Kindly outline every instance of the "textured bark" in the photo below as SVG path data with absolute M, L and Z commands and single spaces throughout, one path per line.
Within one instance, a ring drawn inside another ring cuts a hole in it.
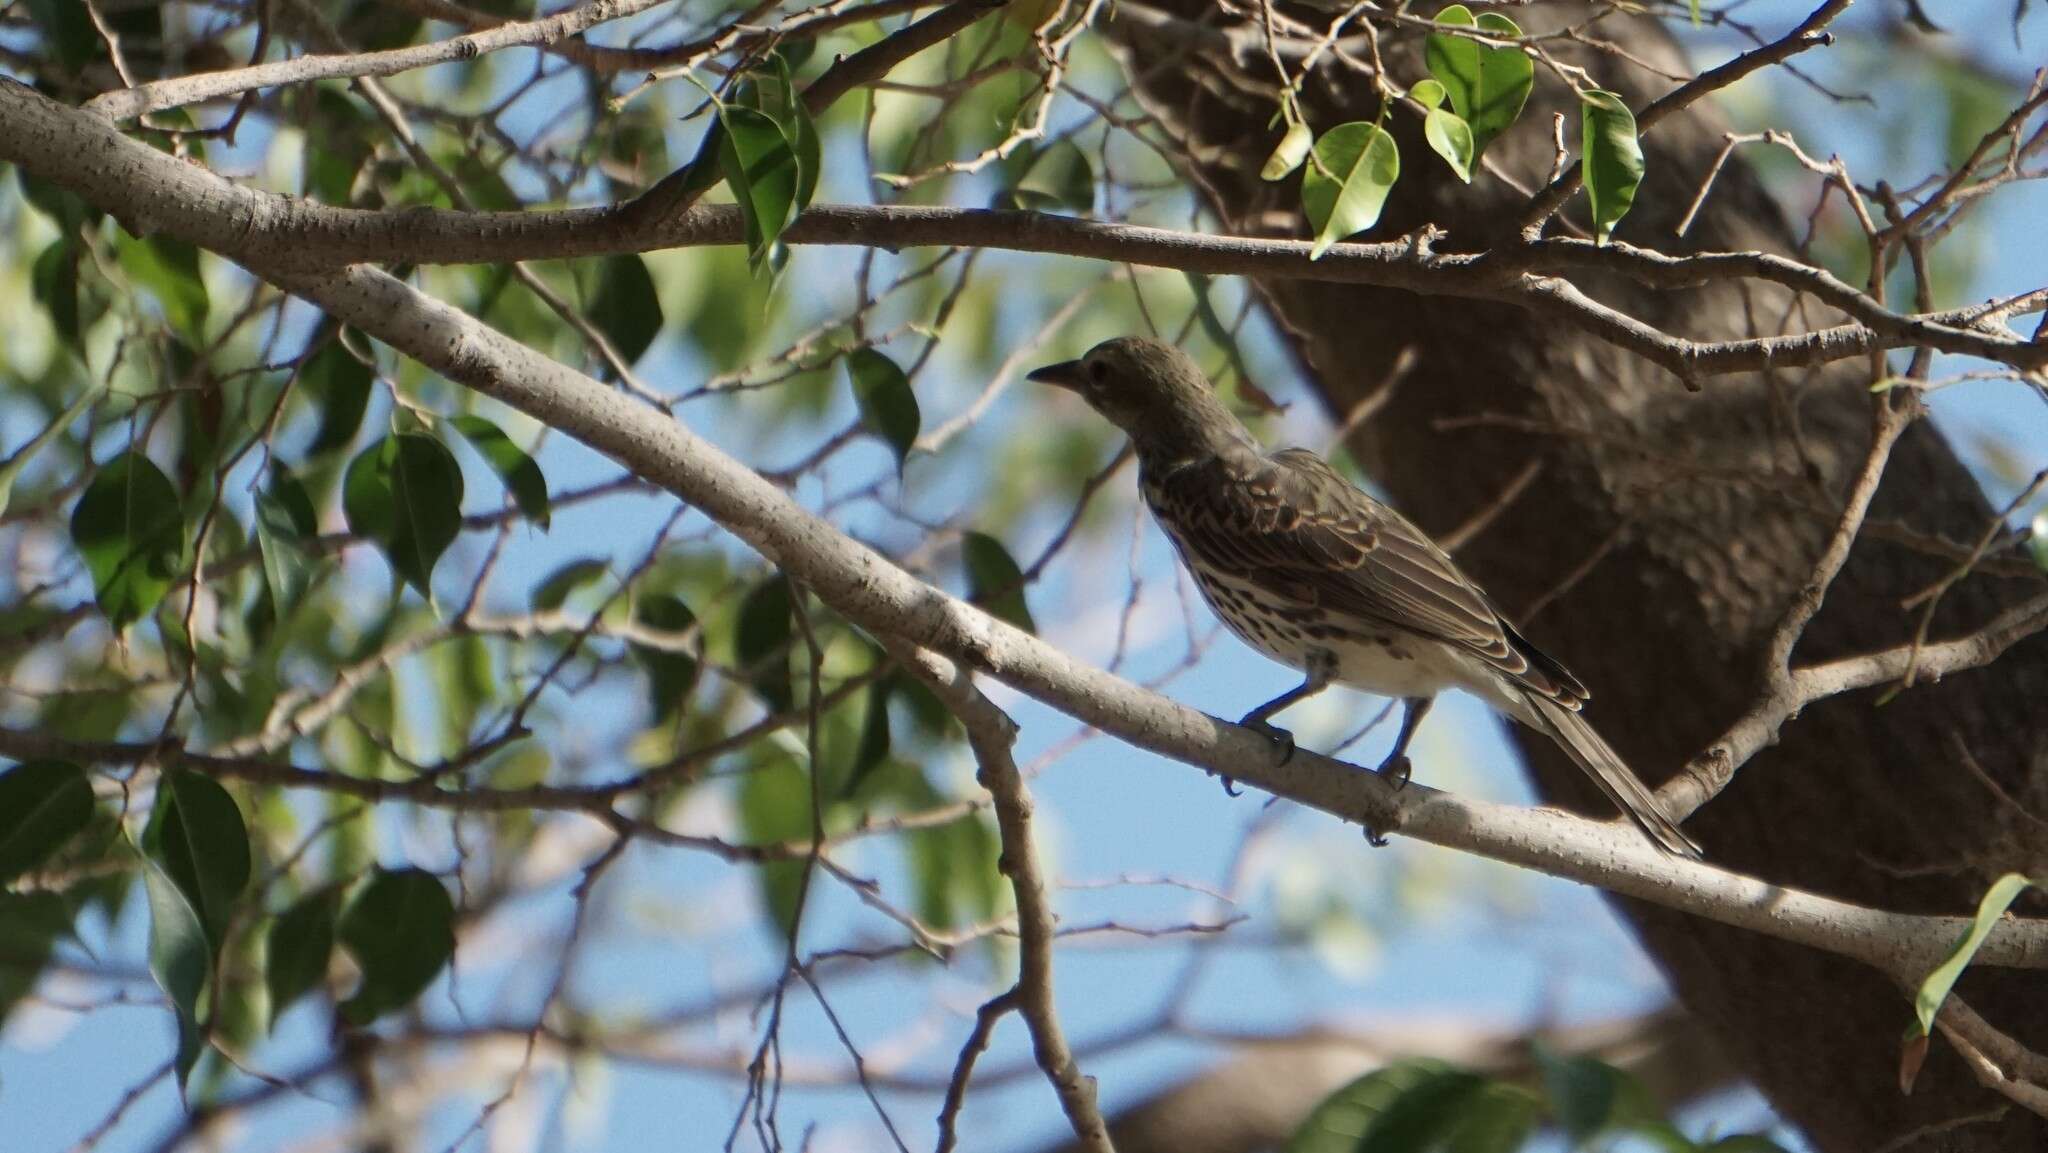
M 1274 282 L 1262 288 L 1329 409 L 1341 415 L 1375 390 L 1404 346 L 1418 356 L 1413 369 L 1353 442 L 1372 477 L 1425 526 L 1444 532 L 1494 501 L 1534 456 L 1543 473 L 1460 557 L 1511 614 L 1521 614 L 1598 554 L 1579 580 L 1524 629 L 1594 690 L 1590 718 L 1650 781 L 1664 780 L 1751 704 L 1767 635 L 1811 570 L 1870 437 L 1869 366 L 1715 380 L 1691 395 L 1663 370 L 1583 334 L 1510 308 L 1361 287 Z M 1812 706 L 1688 825 L 1718 863 L 1879 907 L 1916 912 L 1966 912 L 2000 871 L 2038 869 L 2048 845 L 2043 823 L 1993 794 L 1965 764 L 1963 748 L 2021 805 L 2048 814 L 2048 643 L 2032 637 L 1990 668 L 1914 689 L 1880 709 L 1870 691 Z M 1843 959 L 1630 902 L 1624 910 L 1692 1013 L 1779 1109 L 1827 1152 L 1863 1153 L 1927 1126 L 1903 1150 L 2041 1150 L 2048 1125 L 2015 1109 L 2000 1120 L 1941 1127 L 1999 1105 L 1940 1040 L 1911 1098 L 1897 1090 L 1897 1045 L 1910 1008 L 1887 978 Z M 1253 37 L 1238 58 L 1155 31 L 1123 37 L 1147 104 L 1178 143 L 1230 230 L 1300 236 L 1297 183 L 1262 184 L 1256 170 L 1276 138 L 1271 66 Z M 1721 142 L 1713 112 L 1697 108 L 1661 125 L 1646 142 L 1650 175 L 1619 235 L 1662 248 L 1790 250 L 1788 224 L 1739 157 L 1728 165 L 1687 241 L 1672 232 Z M 1887 647 L 1910 639 L 1914 618 L 1899 601 L 1939 578 L 1954 562 L 1866 535 L 1795 655 L 1795 664 Z M 1405 167 L 1374 240 L 1433 224 L 1449 230 L 1439 250 L 1476 250 L 1511 235 L 1523 197 L 1489 175 L 1462 187 L 1426 148 L 1411 114 L 1393 116 Z M 1995 515 L 1949 445 L 1924 421 L 1897 446 L 1871 518 L 1954 540 L 1975 540 Z M 1587 281 L 1587 291 L 1671 332 L 1718 340 L 1830 323 L 1824 309 L 1789 318 L 1782 294 L 1723 285 L 1678 294 Z M 2028 973 L 1970 972 L 1959 989 L 1993 1023 L 2048 1049 L 2048 1000 Z M 1521 122 L 1488 153 L 1532 188 L 1552 167 L 1551 112 L 1577 113 L 1540 67 L 1537 93 Z M 1949 592 L 1931 635 L 1960 632 L 2040 586 L 1978 575 Z M 1371 84 L 1357 71 L 1326 70 L 1307 86 L 1309 117 L 1319 128 L 1376 114 Z M 1517 734 L 1541 791 L 1565 805 L 1605 813 L 1591 786 L 1540 738 Z M 1638 108 L 1672 84 L 1608 57 L 1580 60 Z M 1677 68 L 1677 54 L 1660 28 L 1611 18 L 1601 34 Z M 1423 75 L 1419 41 L 1382 36 L 1389 71 L 1408 82 Z M 1557 16 L 1541 8 L 1517 10 L 1526 27 Z

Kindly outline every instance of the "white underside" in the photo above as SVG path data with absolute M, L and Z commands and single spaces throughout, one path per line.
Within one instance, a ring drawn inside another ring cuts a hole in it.
M 1478 656 L 1408 634 L 1391 633 L 1385 646 L 1372 640 L 1290 638 L 1274 627 L 1258 633 L 1242 627 L 1199 578 L 1197 582 L 1210 606 L 1231 631 L 1252 648 L 1285 665 L 1306 672 L 1320 651 L 1335 657 L 1335 682 L 1379 696 L 1430 698 L 1449 688 L 1462 688 L 1518 720 L 1531 724 L 1530 707 L 1523 691 Z M 1221 576 L 1232 593 L 1249 594 L 1250 582 Z

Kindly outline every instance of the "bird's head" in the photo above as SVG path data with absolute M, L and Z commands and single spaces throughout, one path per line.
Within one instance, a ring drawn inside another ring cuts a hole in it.
M 1101 342 L 1079 359 L 1044 366 L 1027 373 L 1028 380 L 1056 385 L 1074 392 L 1133 438 L 1142 453 L 1148 449 L 1213 448 L 1227 442 L 1248 443 L 1249 437 L 1238 420 L 1225 408 L 1205 374 L 1187 354 L 1168 344 L 1140 337 L 1124 337 Z

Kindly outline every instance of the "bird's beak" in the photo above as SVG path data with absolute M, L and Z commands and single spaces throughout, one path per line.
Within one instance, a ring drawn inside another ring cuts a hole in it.
M 1043 366 L 1026 373 L 1026 380 L 1049 384 L 1069 389 L 1077 389 L 1083 379 L 1083 362 L 1079 360 L 1072 360 Z

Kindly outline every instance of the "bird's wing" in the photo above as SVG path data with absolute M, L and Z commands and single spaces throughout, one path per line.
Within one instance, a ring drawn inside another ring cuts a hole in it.
M 1189 469 L 1165 479 L 1162 487 L 1182 488 L 1185 495 L 1175 503 L 1192 514 L 1180 517 L 1182 528 L 1203 538 L 1194 544 L 1207 555 L 1310 604 L 1462 648 L 1531 690 L 1576 710 L 1587 698 L 1586 690 L 1568 672 L 1518 635 L 1442 549 L 1418 528 L 1356 487 L 1310 450 L 1296 448 L 1260 458 L 1250 454 L 1212 466 L 1239 473 L 1235 478 L 1206 476 L 1207 469 Z

